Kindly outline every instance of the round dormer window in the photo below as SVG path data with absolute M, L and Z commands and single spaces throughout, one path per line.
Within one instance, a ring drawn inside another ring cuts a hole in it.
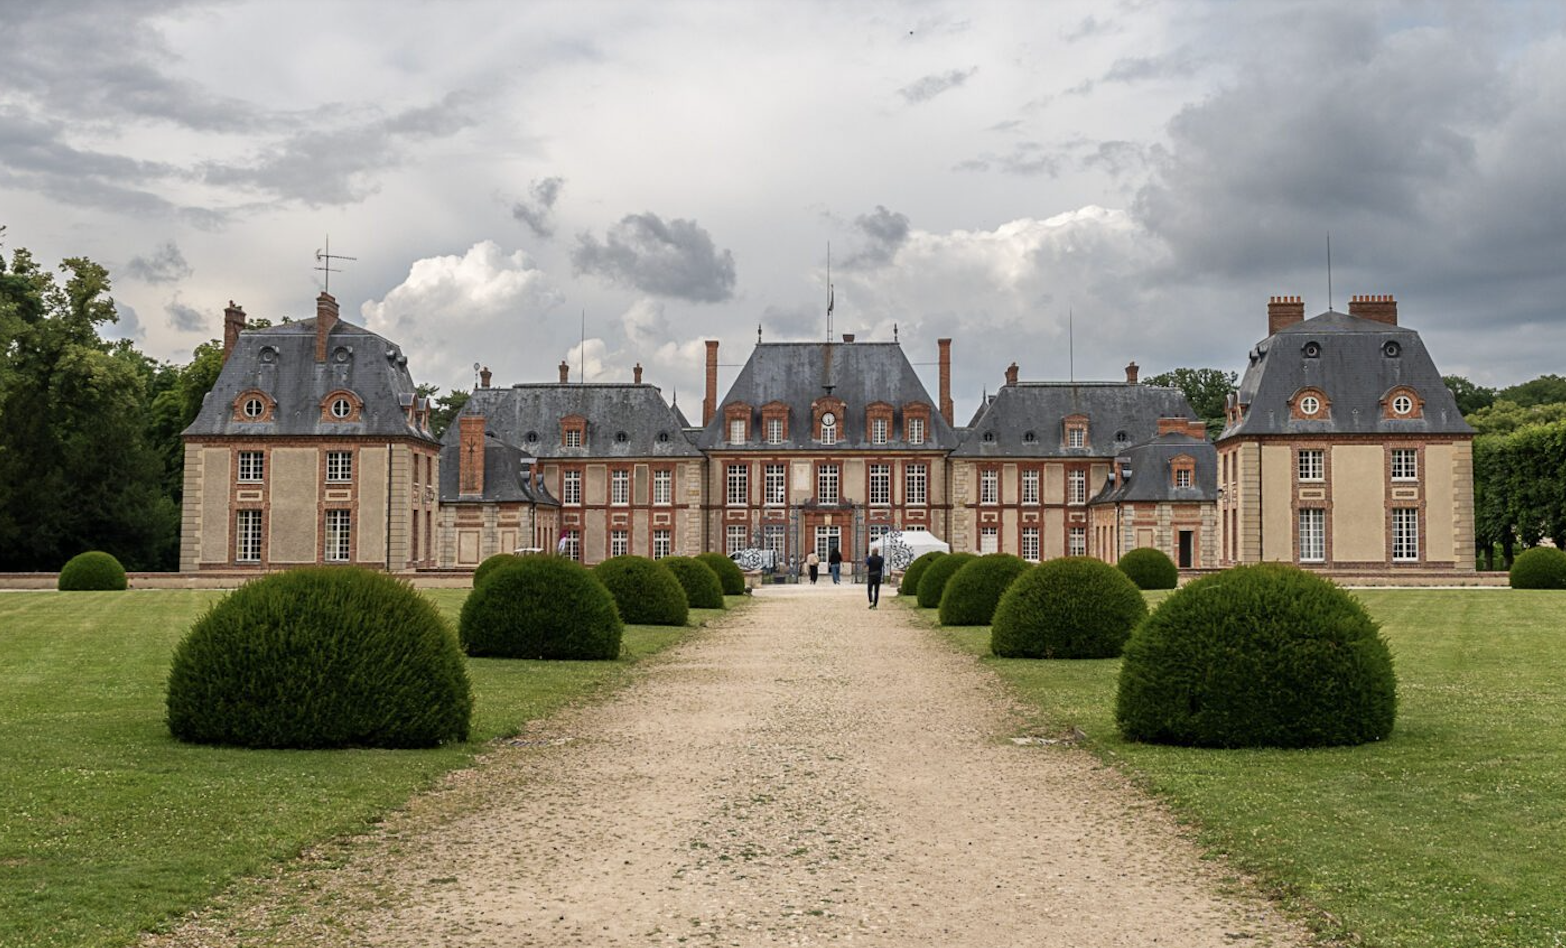
M 657 441 L 660 443 L 667 443 L 669 440 L 669 434 L 666 432 L 660 431 L 657 436 Z
M 1383 349 L 1384 355 L 1389 358 L 1397 358 L 1400 354 L 1401 348 L 1398 342 L 1389 340 L 1384 344 Z
M 350 358 L 350 350 L 346 347 L 338 347 L 334 350 L 333 357 L 335 362 L 341 364 L 348 362 Z
M 276 363 L 278 355 L 277 350 L 274 346 L 263 346 L 260 351 L 259 356 L 261 362 L 267 364 Z
M 1409 415 L 1413 411 L 1414 405 L 1413 400 L 1407 395 L 1398 395 L 1393 399 L 1392 406 L 1394 414 L 1401 416 Z
M 1312 341 L 1306 343 L 1302 349 L 1303 354 L 1305 358 L 1319 358 L 1321 351 L 1319 343 Z
M 627 432 L 621 431 L 616 433 L 615 437 L 615 441 L 622 444 L 627 443 L 629 439 Z
M 260 419 L 265 414 L 265 404 L 260 398 L 252 397 L 245 400 L 242 407 L 242 412 L 247 419 L 254 420 Z
M 987 443 L 991 443 L 995 441 L 995 435 L 993 431 L 986 431 L 983 435 L 983 441 Z
M 1308 416 L 1314 416 L 1318 414 L 1321 408 L 1320 400 L 1316 396 L 1308 395 L 1300 399 L 1299 408 L 1301 414 Z
M 1122 444 L 1129 442 L 1129 436 L 1127 432 L 1123 430 L 1120 430 L 1115 433 L 1114 437 L 1115 443 Z
M 1031 444 L 1037 442 L 1037 437 L 1035 431 L 1028 431 L 1024 433 L 1023 438 L 1024 443 L 1028 443 Z
M 539 434 L 535 431 L 528 431 L 525 436 L 525 440 L 529 443 L 536 443 L 539 439 Z
M 330 411 L 333 417 L 340 420 L 348 418 L 352 412 L 352 406 L 348 399 L 340 397 L 333 400 L 330 407 Z

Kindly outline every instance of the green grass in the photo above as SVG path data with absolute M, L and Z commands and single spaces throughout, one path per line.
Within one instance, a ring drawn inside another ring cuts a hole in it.
M 1112 719 L 1119 660 L 1058 662 L 985 659 L 1038 710 L 1037 726 L 1047 734 L 1075 725 L 1088 733 L 1090 748 L 1168 800 L 1178 815 L 1192 822 L 1203 845 L 1260 878 L 1317 928 L 1325 940 L 1356 937 L 1365 944 L 1401 948 L 1566 945 L 1566 632 L 1566 593 L 1498 590 L 1356 590 L 1384 629 L 1399 676 L 1399 717 L 1391 739 L 1362 747 L 1296 751 L 1199 750 L 1130 744 L 1120 739 Z M 977 654 L 988 655 L 988 628 L 944 629 L 953 641 Z
M 469 764 L 489 739 L 514 735 L 524 724 L 619 681 L 631 665 L 677 641 L 685 632 L 664 627 L 628 626 L 619 662 L 469 661 L 475 694 L 474 743 L 425 751 L 257 751 L 184 745 L 170 738 L 163 719 L 164 690 L 172 649 L 198 614 L 222 594 L 215 591 L 131 591 L 106 593 L 5 593 L 0 600 L 0 946 L 118 946 L 200 904 L 237 878 L 261 872 L 321 840 L 362 830 L 448 771 Z M 454 624 L 467 589 L 427 592 Z M 691 625 L 704 624 L 722 611 L 692 610 Z

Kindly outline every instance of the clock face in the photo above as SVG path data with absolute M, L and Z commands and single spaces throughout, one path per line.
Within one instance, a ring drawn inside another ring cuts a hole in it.
M 830 411 L 823 413 L 821 419 L 822 425 L 829 426 L 834 425 L 836 421 L 835 414 Z

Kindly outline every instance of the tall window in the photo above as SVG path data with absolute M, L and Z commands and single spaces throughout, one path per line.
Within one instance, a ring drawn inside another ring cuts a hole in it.
M 628 555 L 629 551 L 629 534 L 627 530 L 615 529 L 610 532 L 609 554 L 611 557 Z
M 743 525 L 729 525 L 726 529 L 726 552 L 731 555 L 736 552 L 747 548 L 748 528 Z
M 1085 504 L 1087 499 L 1086 472 L 1078 469 L 1069 471 L 1067 476 L 1068 498 L 1068 504 Z
M 834 413 L 828 412 L 823 418 L 821 425 L 821 442 L 825 445 L 832 445 L 836 444 L 838 439 L 836 419 Z
M 572 505 L 580 505 L 582 501 L 582 472 L 578 470 L 567 470 L 562 473 L 562 495 L 561 500 L 563 504 Z
M 1021 533 L 1021 558 L 1030 562 L 1038 562 L 1040 558 L 1040 533 L 1038 527 L 1023 527 Z
M 925 440 L 925 420 L 921 418 L 907 418 L 905 421 L 906 439 L 910 445 L 922 445 Z
M 1037 505 L 1039 501 L 1039 493 L 1040 475 L 1037 469 L 1021 471 L 1021 503 L 1027 505 Z
M 667 469 L 657 469 L 652 472 L 652 500 L 654 504 L 666 505 L 672 502 L 672 488 L 673 472 Z
M 891 501 L 891 466 L 887 464 L 869 464 L 868 469 L 868 502 L 873 505 L 889 505 Z
M 979 552 L 986 555 L 998 552 L 998 539 L 999 527 L 980 527 L 980 535 Z
M 822 562 L 826 564 L 831 548 L 840 548 L 841 530 L 840 526 L 832 526 L 817 526 L 815 534 L 815 551 Z
M 1391 453 L 1391 475 L 1393 480 L 1418 480 L 1417 449 L 1409 448 L 1394 448 Z
M 748 469 L 746 465 L 738 464 L 731 464 L 726 467 L 726 489 L 727 505 L 732 506 L 744 506 L 748 504 Z
M 565 447 L 572 448 L 578 448 L 582 446 L 583 441 L 581 428 L 568 428 L 565 432 Z
M 1319 481 L 1324 480 L 1324 449 L 1301 449 L 1298 453 L 1298 479 L 1302 481 Z
M 746 423 L 744 419 L 740 418 L 732 418 L 729 423 L 729 443 L 734 444 L 742 443 L 746 440 L 745 433 Z
M 772 417 L 765 420 L 765 434 L 767 443 L 772 444 L 779 444 L 783 442 L 783 419 L 776 417 Z
M 766 464 L 764 472 L 764 503 L 768 505 L 782 505 L 786 503 L 786 466 L 782 464 Z
M 1067 447 L 1072 448 L 1081 448 L 1085 447 L 1086 435 L 1086 426 L 1081 424 L 1071 424 L 1067 430 Z
M 999 471 L 992 469 L 987 469 L 980 472 L 980 490 L 979 503 L 992 505 L 998 503 L 999 493 Z
M 1392 513 L 1392 557 L 1394 561 L 1404 562 L 1417 561 L 1419 557 L 1418 538 L 1419 533 L 1417 508 L 1393 508 Z
M 1069 527 L 1067 552 L 1069 556 L 1085 556 L 1087 552 L 1087 527 Z
M 879 417 L 872 420 L 871 425 L 871 436 L 872 443 L 877 445 L 886 444 L 888 440 L 889 420 L 883 417 Z
M 351 512 L 347 510 L 329 510 L 325 512 L 326 541 L 324 554 L 327 561 L 344 562 L 350 559 L 350 540 Z
M 239 451 L 238 456 L 238 480 L 244 482 L 258 482 L 263 480 L 264 466 L 264 454 L 260 451 Z
M 664 558 L 670 555 L 672 546 L 671 531 L 667 529 L 655 529 L 653 533 L 652 546 L 652 555 L 655 560 Z
M 261 557 L 262 521 L 262 510 L 239 510 L 236 515 L 236 561 L 244 563 L 259 562 Z
M 870 545 L 880 547 L 883 554 L 885 552 L 883 544 L 885 536 L 892 528 L 890 524 L 875 524 L 868 527 L 868 539 Z
M 823 464 L 818 469 L 818 502 L 824 504 L 835 504 L 839 502 L 840 470 L 838 465 L 832 464 Z
M 928 480 L 927 465 L 920 463 L 911 463 L 905 466 L 905 486 L 904 503 L 910 505 L 927 505 L 927 495 Z
M 1174 486 L 1177 488 L 1190 488 L 1192 485 L 1192 472 L 1190 468 L 1185 467 L 1175 468 L 1174 475 Z
M 352 480 L 352 451 L 328 451 L 326 456 L 327 472 L 327 480 L 334 482 L 344 482 Z
M 783 525 L 772 524 L 763 527 L 763 548 L 773 551 L 776 555 L 778 562 L 782 563 L 785 557 L 786 549 L 786 529 Z
M 630 503 L 630 470 L 618 469 L 611 472 L 610 497 L 611 504 L 624 505 Z
M 562 553 L 567 559 L 580 562 L 582 560 L 581 539 L 580 531 L 576 529 L 567 529 L 562 531 L 562 538 L 564 542 Z
M 1325 511 L 1321 508 L 1300 508 L 1299 513 L 1299 557 L 1302 562 L 1325 562 Z

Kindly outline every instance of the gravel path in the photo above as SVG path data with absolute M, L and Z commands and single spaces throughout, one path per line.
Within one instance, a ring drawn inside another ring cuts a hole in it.
M 635 683 L 608 700 L 554 720 L 523 747 L 507 749 L 418 801 L 377 835 L 220 919 L 198 919 L 153 944 L 366 944 L 396 946 L 810 945 L 831 942 L 884 946 L 1209 946 L 1306 944 L 1304 934 L 1259 900 L 1234 893 L 1156 806 L 1084 751 L 1065 746 L 1015 746 L 1020 719 L 995 679 L 974 660 L 946 648 L 894 603 L 866 611 L 862 587 L 763 588 L 751 607 L 646 666 Z

